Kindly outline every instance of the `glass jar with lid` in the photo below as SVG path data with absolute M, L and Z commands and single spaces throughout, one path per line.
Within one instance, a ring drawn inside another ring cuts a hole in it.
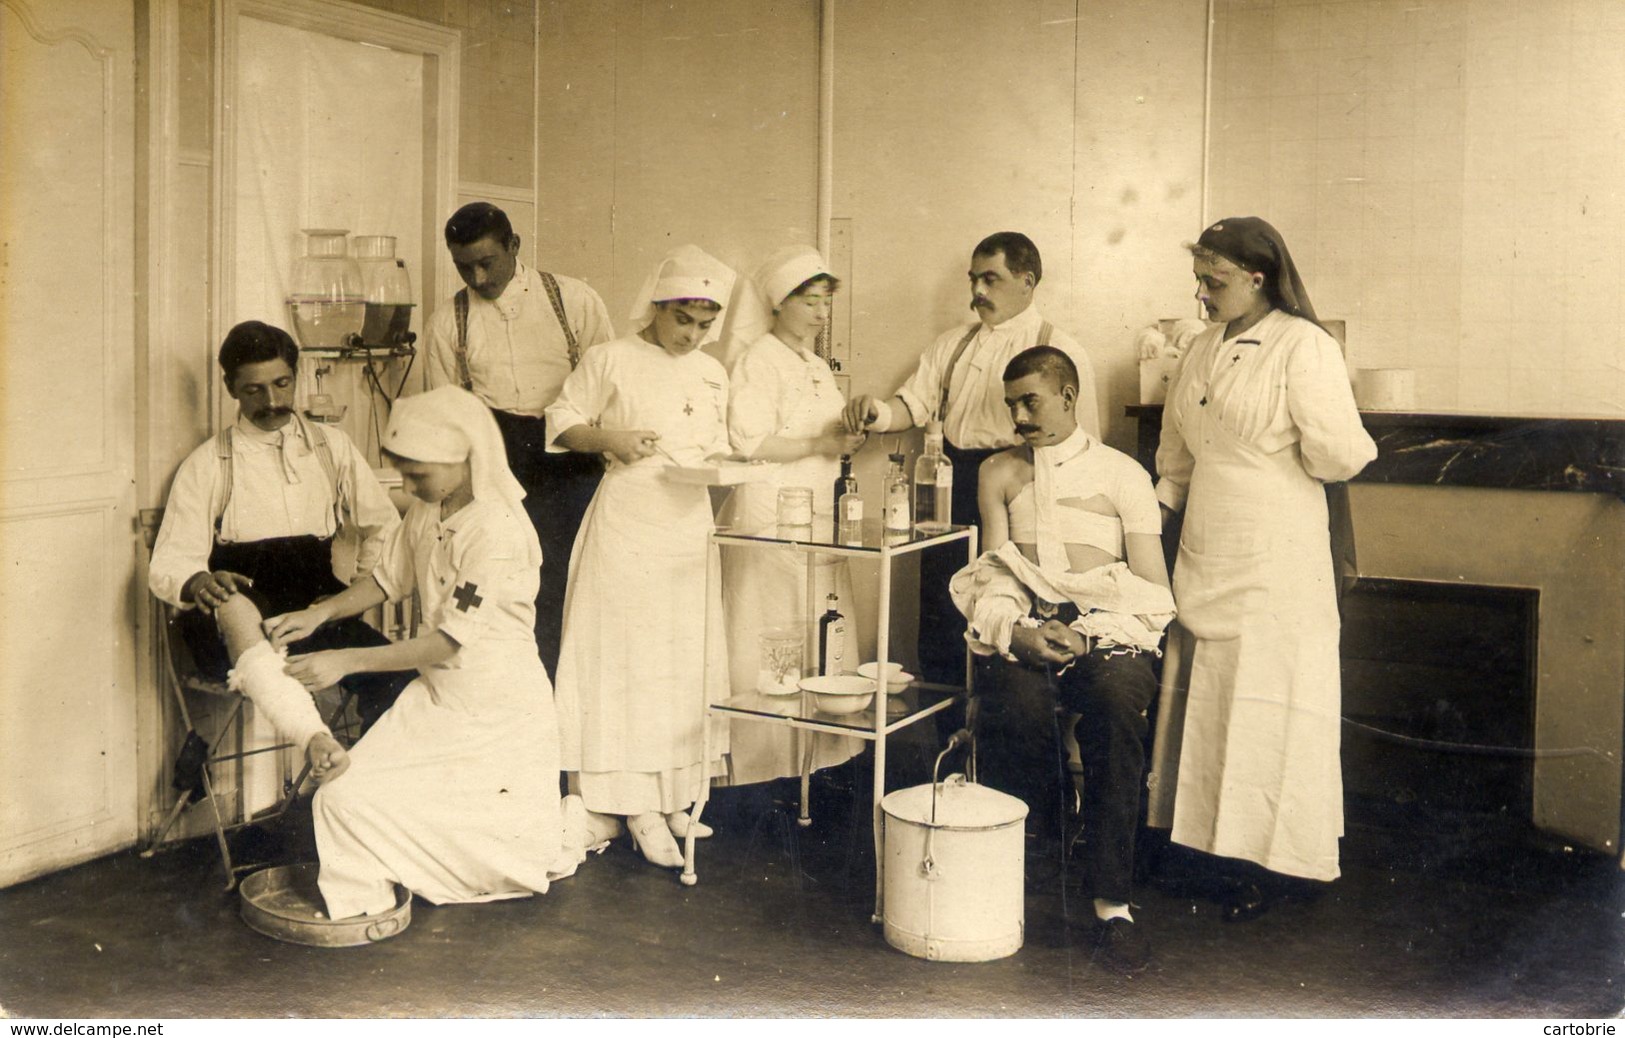
M 396 257 L 396 237 L 387 235 L 356 235 L 352 240 L 353 250 L 361 275 L 365 309 L 361 335 L 363 343 L 369 346 L 400 346 L 412 341 L 409 330 L 413 307 L 411 282 L 405 260 Z
M 285 300 L 294 336 L 302 349 L 335 349 L 352 345 L 361 331 L 365 315 L 363 282 L 357 262 L 347 254 L 347 229 L 303 229 L 306 240 L 305 252 L 294 263 Z

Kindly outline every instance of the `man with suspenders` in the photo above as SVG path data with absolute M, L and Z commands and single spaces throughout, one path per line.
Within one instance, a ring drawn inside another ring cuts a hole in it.
M 465 204 L 447 222 L 444 233 L 448 251 L 466 287 L 455 294 L 451 307 L 439 307 L 429 327 L 426 358 L 428 386 L 459 385 L 475 394 L 491 409 L 502 434 L 510 468 L 526 491 L 524 505 L 541 543 L 543 558 L 535 628 L 539 652 L 550 677 L 556 676 L 569 559 L 576 533 L 603 471 L 597 455 L 546 453 L 545 408 L 552 403 L 584 350 L 613 337 L 608 312 L 599 295 L 583 281 L 530 269 L 517 260 L 520 241 L 504 211 L 488 202 Z
M 1004 399 L 1003 371 L 1013 356 L 1036 345 L 1052 345 L 1071 357 L 1079 373 L 1078 401 L 1079 425 L 1097 439 L 1100 431 L 1094 374 L 1089 358 L 1075 340 L 1043 319 L 1032 297 L 1042 275 L 1041 257 L 1032 241 L 1018 232 L 1000 232 L 983 239 L 974 249 L 968 275 L 977 323 L 944 331 L 922 354 L 917 368 L 888 402 L 869 395 L 856 396 L 847 406 L 845 420 L 852 431 L 894 432 L 935 421 L 943 423 L 945 451 L 953 465 L 952 521 L 960 525 L 978 522 L 977 475 L 981 461 L 1018 442 Z M 948 594 L 948 579 L 962 564 L 962 558 L 941 550 L 924 553 L 921 564 L 920 663 L 926 680 L 955 684 L 963 682 L 965 621 Z
M 180 630 L 201 672 L 222 680 L 231 664 L 211 614 L 235 593 L 246 593 L 266 618 L 301 609 L 348 586 L 335 571 L 332 543 L 342 530 L 356 535 L 355 576 L 369 575 L 400 515 L 364 459 L 342 430 L 309 422 L 293 408 L 298 349 L 287 331 L 251 320 L 231 328 L 218 353 L 226 388 L 239 407 L 238 420 L 195 449 L 182 463 L 172 484 L 149 568 L 149 587 L 155 596 L 181 609 Z M 413 673 L 359 674 L 344 682 L 357 693 L 357 707 L 364 731 L 392 704 Z M 331 624 L 289 649 L 293 653 L 390 644 L 384 636 L 357 617 Z

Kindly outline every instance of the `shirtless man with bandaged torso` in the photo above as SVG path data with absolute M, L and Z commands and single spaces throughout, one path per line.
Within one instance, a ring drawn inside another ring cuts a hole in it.
M 1052 817 L 1058 794 L 1054 722 L 1057 703 L 1074 727 L 1084 776 L 1081 816 L 1087 843 L 1083 857 L 1097 918 L 1094 939 L 1098 958 L 1115 969 L 1130 973 L 1146 966 L 1150 950 L 1128 909 L 1144 762 L 1145 711 L 1158 688 L 1149 662 L 1174 611 L 1160 539 L 1160 517 L 1149 476 L 1134 460 L 1100 442 L 1077 423 L 1079 373 L 1065 352 L 1037 345 L 1014 356 L 1003 372 L 1005 403 L 1022 444 L 988 458 L 980 467 L 978 498 L 986 554 L 954 576 L 949 589 L 968 621 L 967 640 L 978 659 L 979 708 L 976 727 L 981 782 L 1027 799 L 1034 821 Z

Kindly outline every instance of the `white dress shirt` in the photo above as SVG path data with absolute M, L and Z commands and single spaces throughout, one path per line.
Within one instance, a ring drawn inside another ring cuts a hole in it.
M 336 427 L 315 425 L 296 415 L 280 430 L 266 433 L 239 415 L 232 437 L 232 485 L 228 499 L 223 458 L 219 457 L 218 437 L 210 437 L 183 461 L 172 484 L 149 569 L 149 587 L 156 597 L 180 608 L 191 608 L 180 596 L 187 579 L 206 569 L 215 543 L 215 518 L 220 518 L 219 542 L 238 543 L 304 535 L 332 538 L 339 530 L 332 482 L 315 450 L 313 436 L 326 436 L 337 472 L 345 525 L 356 528 L 360 541 L 356 556 L 356 574 L 369 575 L 380 554 L 385 536 L 400 522 L 398 512 L 353 443 Z
M 469 291 L 467 358 L 474 393 L 491 408 L 513 413 L 539 417 L 553 401 L 571 370 L 567 341 L 539 273 L 519 263 L 511 280 L 497 299 L 490 302 Z M 613 337 L 608 311 L 596 291 L 578 279 L 555 274 L 566 315 L 581 351 Z M 426 363 L 429 387 L 462 384 L 456 356 L 457 336 L 454 304 L 449 303 L 437 309 L 429 327 Z
M 930 419 L 942 418 L 947 441 L 960 449 L 986 449 L 1012 446 L 1018 442 L 1004 399 L 1003 372 L 1012 357 L 1036 345 L 1044 319 L 1035 305 L 994 327 L 981 324 L 952 372 L 946 416 L 937 415 L 944 375 L 969 326 L 961 324 L 942 333 L 922 355 L 918 367 L 896 394 L 905 404 L 915 425 L 922 426 Z M 1053 325 L 1049 344 L 1066 353 L 1077 367 L 1079 378 L 1078 410 L 1080 427 L 1098 439 L 1100 426 L 1094 371 L 1087 354 L 1072 337 Z

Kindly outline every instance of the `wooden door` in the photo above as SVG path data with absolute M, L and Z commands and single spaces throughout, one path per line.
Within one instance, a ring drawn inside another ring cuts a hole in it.
M 135 716 L 137 619 L 146 595 L 137 583 L 134 476 L 133 192 L 134 172 L 133 5 L 127 0 L 0 0 L 0 366 L 0 671 L 0 887 L 128 845 L 136 836 Z

